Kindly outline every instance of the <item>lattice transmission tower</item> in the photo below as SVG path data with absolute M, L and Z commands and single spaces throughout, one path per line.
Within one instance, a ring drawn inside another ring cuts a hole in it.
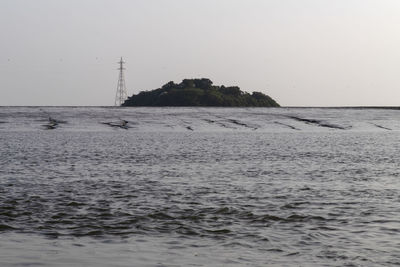
M 125 69 L 123 65 L 124 65 L 125 61 L 123 61 L 122 56 L 119 62 L 118 61 L 119 66 L 118 71 L 119 69 L 119 76 L 116 94 L 115 99 L 115 106 L 120 106 L 124 103 L 127 98 L 127 93 L 124 75 L 124 71 Z

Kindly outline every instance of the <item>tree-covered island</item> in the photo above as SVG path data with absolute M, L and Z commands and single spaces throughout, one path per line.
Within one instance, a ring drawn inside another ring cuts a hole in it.
M 209 79 L 201 78 L 203 79 L 184 79 L 181 83 L 177 84 L 172 81 L 162 86 L 161 88 L 149 91 L 143 91 L 136 95 L 131 96 L 124 102 L 122 106 L 203 106 L 226 107 L 279 107 L 278 103 L 270 97 L 260 92 L 253 92 L 252 94 L 241 91 L 239 87 L 235 86 L 226 87 L 222 85 L 218 86 L 213 85 L 213 82 Z

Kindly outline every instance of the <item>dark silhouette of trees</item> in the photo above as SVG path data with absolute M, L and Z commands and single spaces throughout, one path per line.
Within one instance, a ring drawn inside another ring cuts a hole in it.
M 122 106 L 198 106 L 233 107 L 279 107 L 279 104 L 270 97 L 260 92 L 254 92 L 251 94 L 241 91 L 239 87 L 235 86 L 227 87 L 223 86 L 214 86 L 211 80 L 204 78 L 200 79 L 184 79 L 179 85 L 171 81 L 161 87 L 161 88 L 149 91 L 143 91 L 136 95 L 129 97 Z

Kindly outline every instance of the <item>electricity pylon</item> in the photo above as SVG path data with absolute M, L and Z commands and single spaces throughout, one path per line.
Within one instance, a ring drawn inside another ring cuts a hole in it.
M 118 67 L 119 72 L 119 76 L 116 94 L 115 99 L 115 106 L 120 106 L 124 103 L 127 98 L 126 84 L 125 83 L 124 72 L 125 68 L 123 66 L 124 62 L 121 56 L 121 58 L 119 62 L 118 61 L 119 65 L 119 69 Z

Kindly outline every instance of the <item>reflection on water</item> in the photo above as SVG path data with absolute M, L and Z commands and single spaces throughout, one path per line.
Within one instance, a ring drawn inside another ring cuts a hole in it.
M 48 119 L 38 108 L 0 108 L 0 127 L 0 254 L 0 265 L 51 266 L 69 266 L 73 264 L 89 266 L 203 266 L 243 265 L 256 266 L 274 265 L 305 266 L 393 266 L 400 263 L 400 245 L 397 238 L 400 232 L 399 205 L 399 126 L 397 110 L 285 109 L 118 109 L 96 108 L 47 108 L 46 112 L 65 122 L 50 130 L 41 127 Z M 128 121 L 129 128 L 109 126 L 124 120 Z

